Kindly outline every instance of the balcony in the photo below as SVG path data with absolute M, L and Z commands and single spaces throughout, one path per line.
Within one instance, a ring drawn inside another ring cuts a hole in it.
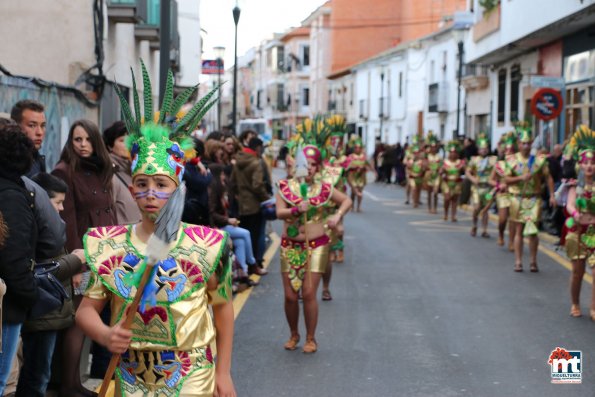
M 489 12 L 483 14 L 483 17 L 478 21 L 477 21 L 473 27 L 473 38 L 474 42 L 478 42 L 487 36 L 499 30 L 500 26 L 501 5 L 499 3 L 497 7 Z
M 109 0 L 107 9 L 108 13 L 108 18 L 110 22 L 119 23 L 135 23 L 138 21 L 137 14 L 137 0 Z
M 438 83 L 434 83 L 429 85 L 428 90 L 428 112 L 433 113 L 449 112 L 448 105 L 448 82 L 440 82 Z
M 139 40 L 147 40 L 153 43 L 159 43 L 160 11 L 160 0 L 138 0 L 137 7 L 137 14 L 140 21 L 135 27 L 135 37 Z M 153 46 L 152 49 L 159 49 L 158 44 Z
M 383 97 L 379 98 L 379 116 L 378 114 L 379 119 L 389 119 L 390 117 L 390 97 Z
M 479 90 L 487 88 L 489 86 L 488 67 L 483 65 L 469 64 L 464 65 L 461 82 L 462 86 L 467 90 Z

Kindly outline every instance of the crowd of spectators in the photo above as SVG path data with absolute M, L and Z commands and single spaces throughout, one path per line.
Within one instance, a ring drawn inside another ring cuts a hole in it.
M 97 395 L 82 386 L 79 370 L 85 336 L 74 322 L 74 313 L 89 280 L 82 240 L 87 228 L 139 222 L 141 214 L 129 190 L 131 183 L 131 162 L 125 142 L 127 131 L 124 123 L 118 120 L 101 133 L 97 125 L 86 119 L 76 120 L 71 126 L 59 161 L 51 171 L 46 168 L 45 157 L 40 153 L 45 136 L 46 122 L 43 104 L 30 100 L 23 100 L 15 104 L 9 118 L 0 118 L 0 294 L 4 301 L 0 306 L 2 322 L 0 361 L 0 395 L 44 397 L 48 388 L 55 389 L 60 397 L 79 397 Z M 239 138 L 214 131 L 203 140 L 195 139 L 196 158 L 186 164 L 183 177 L 188 187 L 182 221 L 223 229 L 229 233 L 235 254 L 234 293 L 257 285 L 248 275 L 267 275 L 262 263 L 266 246 L 266 222 L 261 205 L 273 196 L 270 170 L 263 158 L 263 143 L 254 131 L 244 131 Z M 30 313 L 39 296 L 32 270 L 35 264 L 57 263 L 56 276 L 72 297 L 59 309 L 38 318 L 32 318 Z M 96 344 L 93 348 L 92 377 L 102 378 L 111 355 Z M 107 322 L 111 316 L 107 307 L 101 317 Z

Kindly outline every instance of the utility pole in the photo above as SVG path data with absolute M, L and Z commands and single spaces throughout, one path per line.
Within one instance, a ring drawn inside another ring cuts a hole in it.
M 237 28 L 240 16 L 240 11 L 241 11 L 236 2 L 236 5 L 233 10 L 233 15 L 235 27 L 234 57 L 233 80 L 233 103 L 232 110 L 233 114 L 232 119 L 232 132 L 235 136 L 236 132 L 237 108 Z

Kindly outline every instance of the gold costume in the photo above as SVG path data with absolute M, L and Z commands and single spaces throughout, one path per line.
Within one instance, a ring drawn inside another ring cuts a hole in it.
M 409 170 L 409 178 L 408 180 L 411 188 L 423 187 L 422 186 L 424 179 L 424 172 L 425 174 L 424 165 L 424 160 L 419 159 L 417 160 L 412 160 L 412 164 Z
M 366 155 L 362 153 L 363 154 L 358 155 L 353 153 L 348 157 L 347 168 L 346 166 L 348 184 L 353 187 L 363 189 L 367 183 L 367 179 L 366 175 L 367 169 L 368 164 L 366 159 Z
M 441 180 L 440 175 L 440 168 L 442 167 L 443 161 L 440 155 L 430 153 L 427 158 L 428 168 L 425 173 L 424 178 L 424 184 L 426 189 L 432 189 L 436 194 L 440 187 Z
M 473 184 L 471 187 L 471 201 L 473 206 L 478 206 L 481 208 L 485 207 L 489 201 L 488 196 L 492 189 L 489 183 L 489 178 L 497 160 L 496 156 L 488 156 L 484 157 L 478 156 L 473 156 L 470 161 L 468 167 L 471 173 L 479 179 L 479 185 Z
M 443 195 L 448 195 L 452 196 L 456 195 L 460 195 L 462 191 L 462 183 L 463 181 L 462 176 L 464 172 L 465 166 L 464 160 L 458 159 L 453 162 L 447 159 L 443 162 L 443 167 L 445 171 L 445 174 L 442 181 L 441 187 Z
M 215 374 L 216 332 L 207 304 L 219 304 L 231 299 L 231 267 L 225 252 L 228 236 L 225 232 L 202 226 L 182 224 L 178 232 L 178 239 L 171 244 L 168 258 L 157 264 L 147 287 L 154 292 L 155 303 L 143 312 L 138 311 L 131 327 L 133 338 L 129 350 L 124 354 L 116 371 L 117 393 L 123 396 L 211 396 L 215 386 Z M 93 272 L 93 277 L 85 294 L 88 298 L 111 301 L 111 326 L 120 321 L 134 297 L 136 290 L 128 281 L 134 274 L 142 272 L 143 253 L 146 249 L 146 244 L 139 240 L 134 230 L 134 225 L 93 228 L 84 236 L 85 252 L 88 263 Z M 212 275 L 216 275 L 219 281 L 218 289 L 211 291 L 207 289 L 207 282 Z
M 323 224 L 327 218 L 334 186 L 325 182 L 316 182 L 309 185 L 306 199 L 309 204 L 309 211 L 305 214 L 284 221 L 288 223 L 286 235 L 282 236 L 281 261 L 281 273 L 287 272 L 293 288 L 297 292 L 301 287 L 305 274 L 307 261 L 310 261 L 309 270 L 313 272 L 324 273 L 327 267 L 330 245 L 330 238 L 326 235 L 308 241 L 308 248 L 303 241 L 298 241 L 294 239 L 299 233 L 299 229 L 304 226 L 305 218 L 308 224 Z M 305 199 L 301 196 L 299 180 L 292 179 L 288 180 L 279 180 L 278 185 L 278 192 L 282 199 L 292 208 L 298 205 Z
M 545 156 L 537 156 L 534 160 L 533 164 L 529 168 L 529 158 L 524 158 L 519 152 L 506 158 L 507 175 L 512 176 L 519 176 L 530 172 L 533 176 L 526 182 L 520 182 L 509 186 L 509 192 L 511 196 L 510 217 L 511 221 L 519 223 L 526 224 L 522 235 L 529 236 L 538 234 L 538 230 L 536 224 L 540 221 L 542 201 L 540 197 L 541 193 L 541 181 L 543 177 L 550 175 Z
M 511 195 L 508 190 L 504 191 L 499 190 L 496 194 L 496 202 L 498 209 L 510 208 L 511 204 Z M 504 178 L 506 177 L 506 160 L 499 160 L 495 165 L 495 169 L 497 178 L 499 182 L 504 182 Z
M 592 269 L 595 265 L 595 257 L 593 254 L 595 251 L 595 224 L 585 225 L 580 225 L 574 219 L 565 239 L 565 246 L 567 255 L 570 260 L 582 260 L 587 259 L 588 264 Z M 593 185 L 587 185 L 580 191 L 576 188 L 577 196 L 575 201 L 577 210 L 580 208 L 582 209 L 578 213 L 595 214 L 595 198 L 593 194 Z

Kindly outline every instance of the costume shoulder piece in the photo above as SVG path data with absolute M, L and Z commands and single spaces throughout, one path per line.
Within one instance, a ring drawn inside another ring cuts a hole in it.
M 322 182 L 309 185 L 307 196 L 307 198 L 311 206 L 318 207 L 328 204 L 331 199 L 333 191 L 333 187 L 330 183 L 322 181 Z M 300 182 L 294 179 L 285 179 L 278 182 L 279 193 L 283 200 L 293 206 L 300 204 L 303 200 L 300 190 Z
M 156 264 L 157 269 L 154 279 L 149 281 L 157 285 L 156 299 L 157 306 L 168 306 L 186 298 L 199 288 L 206 287 L 206 283 L 214 272 L 225 273 L 225 268 L 221 269 L 219 264 L 227 242 L 228 233 L 203 226 L 182 224 L 178 232 L 178 240 L 171 244 L 167 259 Z M 142 243 L 135 238 L 132 232 L 134 225 L 101 227 L 90 229 L 84 237 L 85 249 L 88 264 L 96 276 L 109 291 L 123 299 L 131 301 L 136 292 L 128 281 L 137 273 L 142 271 L 142 267 L 144 247 L 139 247 Z M 220 280 L 225 274 L 218 274 Z
M 338 183 L 340 183 L 343 176 L 344 171 L 344 167 L 330 166 L 325 166 L 321 173 L 322 177 L 322 181 L 330 184 L 336 187 Z

